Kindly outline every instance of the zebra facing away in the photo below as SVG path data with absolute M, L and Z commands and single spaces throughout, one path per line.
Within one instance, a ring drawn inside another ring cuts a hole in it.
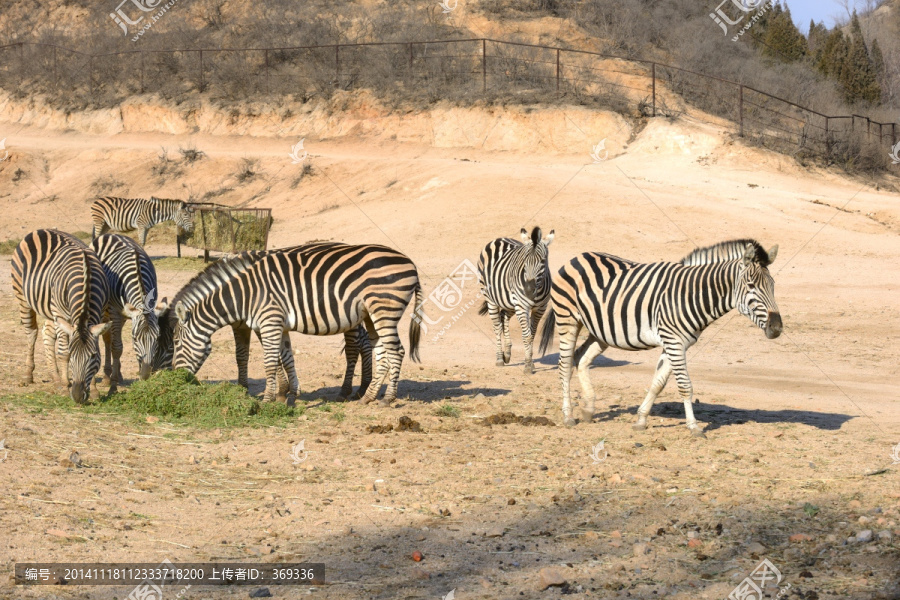
M 592 361 L 609 346 L 626 350 L 641 350 L 661 346 L 662 350 L 650 388 L 638 411 L 634 429 L 645 430 L 649 412 L 673 370 L 685 409 L 687 425 L 693 435 L 703 437 L 692 410 L 692 386 L 686 367 L 686 351 L 710 324 L 734 308 L 763 330 L 768 339 L 778 338 L 784 328 L 774 295 L 774 281 L 767 269 L 777 256 L 778 245 L 767 251 L 755 240 L 735 240 L 696 250 L 677 263 L 636 263 L 603 253 L 583 253 L 562 267 L 553 279 L 549 314 L 544 324 L 540 349 L 544 353 L 552 340 L 555 326 L 560 338 L 559 373 L 562 386 L 564 419 L 567 426 L 576 424 L 571 414 L 569 386 L 574 358 L 586 403 L 582 407 L 582 419 L 588 423 L 593 418 L 595 397 L 588 370 Z M 587 327 L 588 339 L 575 351 L 578 333 Z
M 153 198 L 147 199 L 132 199 L 113 197 L 100 197 L 91 204 L 91 213 L 93 226 L 92 237 L 96 237 L 110 231 L 121 233 L 137 230 L 141 232 L 141 246 L 145 246 L 149 229 L 155 225 L 171 220 L 175 221 L 177 227 L 181 230 L 189 232 L 193 230 L 193 207 L 182 201 Z
M 509 329 L 509 321 L 513 314 L 517 316 L 521 327 L 525 353 L 524 370 L 526 374 L 533 374 L 533 343 L 538 325 L 546 309 L 550 296 L 550 276 L 548 266 L 548 247 L 553 241 L 555 234 L 553 230 L 543 239 L 540 227 L 535 227 L 529 235 L 525 229 L 521 229 L 521 242 L 510 238 L 499 238 L 487 244 L 480 256 L 478 267 L 479 279 L 485 300 L 479 312 L 480 315 L 489 314 L 492 321 L 496 342 L 496 366 L 503 366 L 509 363 L 511 356 L 511 343 Z
M 120 358 L 123 352 L 122 335 L 123 320 L 128 317 L 132 322 L 132 345 L 138 361 L 140 379 L 145 380 L 151 375 L 152 362 L 157 350 L 159 331 L 158 317 L 167 307 L 165 299 L 157 303 L 158 288 L 155 269 L 147 253 L 132 239 L 121 235 L 108 234 L 97 237 L 91 245 L 103 265 L 110 288 L 109 314 L 111 326 L 104 335 L 105 355 L 104 371 L 106 380 L 111 386 L 110 392 L 114 392 L 117 384 L 122 381 Z
M 295 248 L 271 252 L 254 262 L 244 254 L 216 263 L 190 282 L 174 307 L 177 320 L 174 336 L 174 366 L 196 372 L 211 352 L 211 335 L 226 324 L 241 323 L 258 333 L 263 347 L 267 383 L 264 400 L 269 401 L 275 398 L 277 368 L 284 357 L 285 333 L 292 330 L 314 335 L 330 335 L 356 331 L 360 324 L 365 325 L 370 341 L 379 346 L 375 374 L 363 397 L 365 403 L 373 401 L 387 375 L 388 383 L 382 403 L 388 405 L 395 399 L 404 350 L 399 338 L 398 324 L 408 304 L 415 298 L 415 307 L 410 330 L 410 356 L 417 362 L 423 297 L 416 267 L 405 255 L 384 246 L 316 243 Z
M 98 336 L 103 335 L 110 325 L 101 321 L 107 308 L 109 288 L 102 265 L 94 252 L 78 239 L 62 231 L 43 229 L 28 233 L 17 247 L 12 259 L 12 281 L 14 292 L 19 303 L 21 321 L 28 331 L 28 349 L 26 357 L 26 373 L 23 381 L 25 385 L 33 383 L 34 349 L 37 337 L 37 319 L 39 315 L 51 321 L 58 352 L 51 355 L 54 368 L 54 380 L 61 382 L 56 356 L 60 351 L 65 358 L 65 383 L 71 383 L 70 396 L 76 403 L 85 403 L 92 393 L 96 398 L 99 394 L 93 379 L 100 367 Z M 50 331 L 45 327 L 45 339 Z

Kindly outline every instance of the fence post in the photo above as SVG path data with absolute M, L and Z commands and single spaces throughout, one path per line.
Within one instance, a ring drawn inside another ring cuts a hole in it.
M 410 73 L 412 72 L 413 64 L 413 44 L 410 42 L 408 45 L 409 65 Z
M 558 47 L 556 50 L 556 89 L 558 93 L 560 89 L 560 50 Z
M 203 51 L 199 49 L 199 92 L 202 93 L 204 88 L 203 65 Z
M 743 104 L 744 92 L 744 86 L 740 84 L 739 89 L 739 121 L 740 137 L 744 137 L 744 108 Z
M 896 127 L 896 123 L 892 123 L 892 146 L 896 146 L 897 142 L 898 144 L 897 138 Z
M 656 62 L 652 63 L 652 116 L 655 117 L 657 113 L 656 108 Z
M 266 48 L 264 52 L 265 56 L 265 69 L 266 89 L 266 93 L 270 95 L 270 89 L 269 66 L 269 52 Z
M 54 89 L 58 89 L 58 66 L 57 47 L 53 45 L 53 65 L 54 85 Z
M 483 89 L 483 93 L 486 92 L 486 39 L 482 38 L 482 48 L 483 52 L 482 61 Z
M 831 152 L 831 148 L 829 127 L 829 123 L 830 119 L 826 115 L 825 120 L 825 138 L 826 154 L 830 156 Z
M 94 58 L 91 54 L 89 64 L 89 86 L 91 99 L 93 99 L 94 95 L 93 69 L 93 62 Z
M 336 88 L 340 88 L 340 60 L 339 51 L 340 45 L 336 43 L 335 48 L 335 54 L 336 76 Z

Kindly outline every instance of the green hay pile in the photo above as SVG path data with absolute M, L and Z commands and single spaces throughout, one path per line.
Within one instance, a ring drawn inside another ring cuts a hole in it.
M 250 250 L 265 250 L 267 234 L 271 219 L 252 211 L 234 210 L 230 212 L 224 211 L 197 209 L 194 216 L 194 229 L 182 237 L 182 243 L 195 248 L 226 252 L 238 252 Z M 234 233 L 234 244 L 232 244 L 232 229 Z

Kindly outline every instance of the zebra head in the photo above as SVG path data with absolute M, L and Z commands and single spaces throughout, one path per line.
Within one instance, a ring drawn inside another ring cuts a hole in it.
M 767 253 L 764 248 L 752 242 L 747 246 L 739 266 L 736 290 L 738 311 L 742 314 L 749 317 L 752 322 L 765 331 L 766 337 L 771 340 L 779 337 L 783 329 L 782 319 L 774 295 L 774 281 L 767 268 L 777 256 L 778 246 L 773 246 Z
M 542 239 L 542 230 L 538 227 L 534 227 L 529 237 L 526 229 L 521 228 L 521 237 L 525 252 L 521 265 L 521 273 L 523 284 L 523 291 L 530 300 L 543 297 L 550 280 L 548 269 L 548 247 L 553 241 L 556 230 L 552 230 L 547 237 Z
M 178 229 L 185 232 L 192 232 L 194 225 L 193 221 L 195 209 L 192 205 L 182 202 L 181 202 L 175 218 L 175 222 Z
M 145 306 L 139 308 L 128 303 L 123 308 L 124 314 L 132 320 L 132 334 L 133 346 L 139 365 L 140 379 L 144 380 L 148 379 L 155 365 L 155 359 L 158 353 L 158 345 L 160 334 L 159 316 L 168 308 L 165 298 L 154 305 L 152 301 L 152 296 L 148 296 L 148 301 Z
M 174 352 L 173 365 L 175 369 L 184 368 L 196 374 L 211 352 L 211 336 L 203 331 L 196 316 L 185 306 L 184 302 L 179 302 L 175 307 L 177 321 L 174 332 Z
M 55 322 L 58 330 L 67 336 L 68 366 L 71 386 L 70 393 L 71 398 L 77 403 L 88 403 L 91 386 L 95 375 L 99 372 L 101 364 L 98 339 L 110 326 L 109 322 L 99 324 L 86 328 L 77 328 L 67 321 L 58 317 Z

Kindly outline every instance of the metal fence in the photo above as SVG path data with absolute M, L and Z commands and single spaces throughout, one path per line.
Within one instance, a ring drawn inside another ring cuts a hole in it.
M 192 203 L 190 207 L 194 208 L 193 227 L 192 231 L 182 233 L 178 238 L 178 254 L 179 258 L 181 244 L 204 250 L 204 258 L 208 261 L 210 251 L 234 253 L 251 250 L 266 250 L 269 232 L 272 223 L 271 208 L 243 208 L 237 209 L 209 203 Z
M 0 87 L 11 87 L 35 93 L 65 93 L 68 98 L 89 103 L 111 102 L 138 93 L 157 93 L 171 98 L 194 92 L 235 99 L 255 95 L 301 94 L 309 96 L 337 89 L 384 88 L 398 89 L 410 95 L 425 94 L 433 98 L 477 98 L 500 94 L 530 102 L 565 96 L 579 102 L 636 106 L 645 116 L 670 115 L 688 112 L 696 119 L 717 118 L 716 125 L 732 124 L 736 133 L 783 152 L 830 155 L 836 145 L 845 145 L 854 138 L 891 146 L 898 143 L 898 123 L 881 123 L 860 115 L 828 115 L 740 83 L 657 62 L 579 50 L 481 38 L 460 40 L 383 42 L 264 48 L 132 50 L 94 55 L 49 44 L 26 42 L 0 46 Z

